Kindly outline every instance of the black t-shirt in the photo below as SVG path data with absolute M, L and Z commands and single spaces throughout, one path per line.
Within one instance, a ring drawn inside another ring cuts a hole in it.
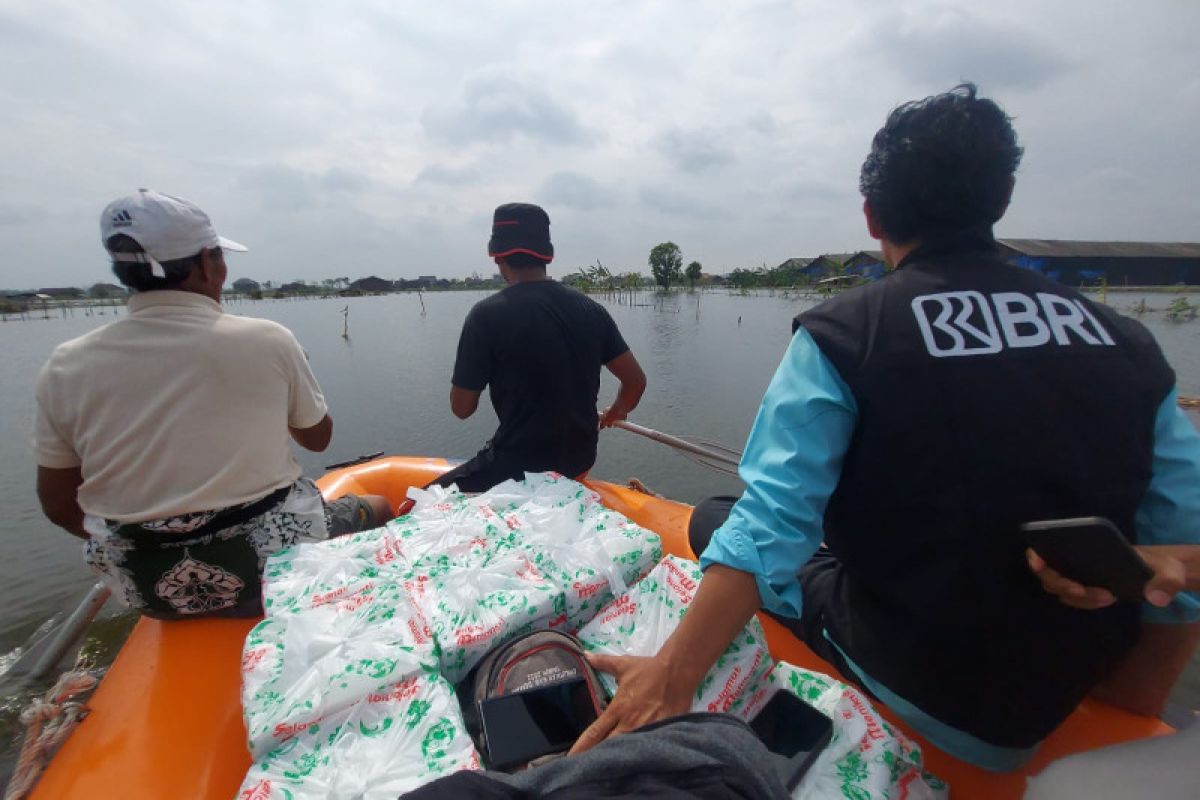
M 456 387 L 477 392 L 490 385 L 491 401 L 501 425 L 491 441 L 496 453 L 518 458 L 527 471 L 555 470 L 572 477 L 590 468 L 595 461 L 598 417 L 596 408 L 601 367 L 629 349 L 605 308 L 580 292 L 551 280 L 516 283 L 476 304 L 469 313 L 462 329 L 452 381 Z

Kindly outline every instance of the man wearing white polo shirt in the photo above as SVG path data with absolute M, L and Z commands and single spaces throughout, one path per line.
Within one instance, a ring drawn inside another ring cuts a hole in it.
M 133 291 L 126 317 L 57 347 L 39 376 L 36 444 L 39 498 L 48 519 L 86 541 L 86 560 L 126 603 L 149 616 L 170 619 L 202 615 L 247 616 L 261 613 L 260 575 L 267 556 L 288 545 L 377 526 L 392 516 L 385 497 L 353 496 L 326 504 L 311 481 L 304 478 L 290 448 L 290 439 L 312 452 L 326 449 L 332 434 L 332 420 L 302 348 L 289 330 L 274 322 L 224 314 L 219 302 L 226 277 L 224 250 L 245 251 L 243 246 L 218 236 L 206 214 L 189 201 L 145 189 L 111 203 L 101 215 L 101 235 L 118 278 Z

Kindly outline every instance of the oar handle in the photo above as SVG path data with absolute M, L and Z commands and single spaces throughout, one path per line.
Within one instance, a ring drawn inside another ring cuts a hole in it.
M 692 443 L 680 438 L 624 420 L 613 422 L 613 427 L 617 427 L 692 454 L 737 468 L 739 461 L 725 453 L 712 450 Z

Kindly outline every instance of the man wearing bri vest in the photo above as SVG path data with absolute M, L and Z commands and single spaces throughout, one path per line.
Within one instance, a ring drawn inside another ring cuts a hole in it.
M 487 386 L 500 425 L 494 436 L 476 456 L 437 479 L 434 483 L 470 492 L 482 492 L 507 479 L 521 479 L 525 472 L 555 471 L 573 478 L 589 471 L 596 458 L 598 429 L 623 419 L 636 407 L 647 383 L 643 371 L 605 308 L 580 292 L 548 278 L 547 267 L 554 257 L 546 211 L 533 204 L 511 203 L 496 208 L 488 249 L 508 287 L 474 305 L 463 325 L 453 371 L 450 403 L 453 413 L 464 420 L 476 411 L 482 390 Z M 606 368 L 621 382 L 614 403 L 598 415 L 597 406 L 601 367 Z
M 217 235 L 205 213 L 189 201 L 145 189 L 112 202 L 101 214 L 101 235 L 116 275 L 133 292 L 126 317 L 57 347 L 38 378 L 37 489 L 45 515 L 53 522 L 86 541 L 85 558 L 122 601 L 146 615 L 164 619 L 262 614 L 260 580 L 266 558 L 288 545 L 382 525 L 391 515 L 386 497 L 350 495 L 326 505 L 313 482 L 304 478 L 288 444 L 292 440 L 310 451 L 324 451 L 332 435 L 332 420 L 304 353 L 290 331 L 273 322 L 224 314 L 219 301 L 227 272 L 222 251 L 247 249 Z
M 1102 515 L 1141 545 L 1194 543 L 1200 539 L 1200 437 L 1176 406 L 1173 373 L 1146 329 L 1060 284 L 1001 260 L 991 230 L 1007 208 L 1022 151 L 1005 112 L 966 86 L 895 109 L 874 139 L 860 178 L 868 229 L 880 242 L 892 273 L 799 315 L 790 347 L 767 390 L 740 465 L 746 489 L 722 523 L 718 503 L 701 504 L 693 514 L 690 536 L 706 572 L 691 611 L 654 659 L 596 659 L 597 667 L 616 673 L 621 687 L 605 715 L 582 737 L 576 749 L 659 718 L 686 711 L 701 677 L 755 611 L 762 607 L 938 747 L 978 766 L 998 771 L 1014 770 L 1092 690 L 1143 713 L 1156 713 L 1200 636 L 1200 595 L 1180 591 L 1169 603 L 1153 580 L 1146 595 L 1157 604 L 1118 603 L 1096 610 L 1075 609 L 1044 590 L 1028 565 L 1020 525 L 1039 520 Z

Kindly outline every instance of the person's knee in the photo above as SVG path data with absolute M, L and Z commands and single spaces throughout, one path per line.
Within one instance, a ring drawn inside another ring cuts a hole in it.
M 388 498 L 384 496 L 376 495 L 364 495 L 361 499 L 370 506 L 375 523 L 375 527 L 381 526 L 394 518 L 394 511 Z
M 375 495 L 359 495 L 349 494 L 326 503 L 326 519 L 329 537 L 346 535 L 382 526 L 394 517 L 390 503 L 386 497 Z
M 696 557 L 700 556 L 707 547 L 714 532 L 724 523 L 737 499 L 731 496 L 718 496 L 704 499 L 695 505 L 688 523 L 688 536 L 689 544 Z

